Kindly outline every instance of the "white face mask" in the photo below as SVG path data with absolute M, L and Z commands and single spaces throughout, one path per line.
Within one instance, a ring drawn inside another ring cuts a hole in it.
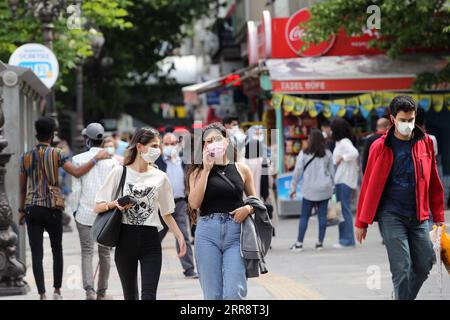
M 145 153 L 141 152 L 140 154 L 144 161 L 148 162 L 149 163 L 153 163 L 157 160 L 161 153 L 161 150 L 158 148 L 153 148 L 149 147 L 147 153 Z
M 415 121 L 409 122 L 399 122 L 395 121 L 396 126 L 399 133 L 404 136 L 410 136 L 415 126 Z
M 115 153 L 115 147 L 106 147 L 105 150 L 109 153 L 107 154 L 114 155 Z

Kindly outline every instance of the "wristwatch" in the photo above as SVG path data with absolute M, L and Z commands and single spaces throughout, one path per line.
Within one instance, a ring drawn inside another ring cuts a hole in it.
M 93 158 L 92 159 L 92 160 L 94 164 L 95 165 L 96 165 L 98 161 L 95 157 Z

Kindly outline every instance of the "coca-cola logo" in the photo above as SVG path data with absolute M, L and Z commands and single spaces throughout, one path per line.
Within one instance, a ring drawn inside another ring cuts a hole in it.
M 328 52 L 334 44 L 336 36 L 330 36 L 330 39 L 316 45 L 312 44 L 309 44 L 304 51 L 300 51 L 304 43 L 301 39 L 305 32 L 304 28 L 300 27 L 300 23 L 307 22 L 310 18 L 310 13 L 308 9 L 304 8 L 295 13 L 292 17 L 290 17 L 286 25 L 285 34 L 286 40 L 290 49 L 296 54 L 300 56 L 307 57 L 321 56 Z

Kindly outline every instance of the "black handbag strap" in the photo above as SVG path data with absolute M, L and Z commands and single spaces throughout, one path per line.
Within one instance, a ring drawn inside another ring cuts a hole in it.
M 125 165 L 124 167 L 123 165 L 123 170 L 120 182 L 117 190 L 116 191 L 115 198 L 112 200 L 116 200 L 120 197 L 118 196 L 123 194 L 123 188 L 125 183 L 127 170 Z
M 239 192 L 234 183 L 227 177 L 218 170 L 217 167 L 213 167 L 213 170 L 225 181 L 231 186 L 233 190 L 240 199 L 242 200 L 243 195 Z
M 316 157 L 317 156 L 315 153 L 314 155 L 306 164 L 303 169 L 303 173 L 311 163 Z

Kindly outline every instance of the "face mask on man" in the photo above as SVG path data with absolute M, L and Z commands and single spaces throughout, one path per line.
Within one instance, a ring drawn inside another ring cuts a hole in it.
M 171 157 L 173 158 L 177 156 L 178 150 L 176 146 L 168 145 L 163 147 L 163 152 L 166 157 Z
M 395 124 L 399 133 L 404 136 L 410 136 L 415 126 L 415 121 L 409 122 L 399 122 L 395 121 Z
M 144 161 L 148 163 L 153 163 L 157 160 L 161 153 L 161 152 L 159 148 L 154 148 L 150 147 L 146 153 L 141 152 L 140 154 Z
M 109 153 L 107 154 L 114 155 L 115 153 L 115 147 L 106 147 L 105 150 Z

